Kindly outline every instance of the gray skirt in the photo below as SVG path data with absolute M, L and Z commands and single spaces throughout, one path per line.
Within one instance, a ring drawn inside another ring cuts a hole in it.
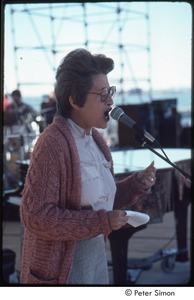
M 103 234 L 98 236 L 87 240 L 77 241 L 76 246 L 72 269 L 69 280 L 68 284 L 73 285 L 109 285 L 109 278 L 107 261 L 105 243 Z

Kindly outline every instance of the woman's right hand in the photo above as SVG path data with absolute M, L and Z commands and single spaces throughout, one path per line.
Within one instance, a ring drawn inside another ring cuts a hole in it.
M 126 224 L 128 220 L 128 216 L 127 216 L 125 211 L 121 210 L 112 210 L 114 211 L 109 211 L 107 212 L 108 218 L 109 223 L 112 230 L 117 230 L 119 229 Z

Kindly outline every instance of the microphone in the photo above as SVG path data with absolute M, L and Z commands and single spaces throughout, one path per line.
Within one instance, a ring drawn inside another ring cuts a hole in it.
M 127 126 L 135 130 L 135 131 L 140 138 L 144 138 L 150 142 L 155 144 L 156 143 L 158 144 L 157 140 L 150 134 L 144 129 L 138 125 L 135 121 L 128 116 L 126 115 L 122 109 L 118 107 L 114 107 L 110 114 L 112 118 L 116 120 L 121 122 Z

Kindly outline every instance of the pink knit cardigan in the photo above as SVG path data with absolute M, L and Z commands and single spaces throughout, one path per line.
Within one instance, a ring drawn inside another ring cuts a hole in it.
M 100 234 L 108 235 L 111 231 L 105 210 L 94 211 L 92 210 L 81 210 L 80 202 L 81 196 L 81 178 L 79 157 L 74 139 L 71 133 L 66 119 L 57 115 L 51 125 L 42 133 L 37 142 L 31 157 L 30 166 L 29 166 L 24 189 L 22 193 L 22 202 L 20 211 L 21 217 L 25 230 L 22 253 L 21 275 L 20 284 L 49 285 L 56 285 L 67 284 L 70 272 L 77 240 L 86 239 L 93 237 Z M 118 209 L 124 207 L 129 206 L 131 202 L 146 194 L 136 180 L 135 173 L 124 180 L 117 183 L 117 189 L 114 208 Z M 112 162 L 110 150 L 97 130 L 93 129 L 93 137 L 99 147 L 107 160 Z

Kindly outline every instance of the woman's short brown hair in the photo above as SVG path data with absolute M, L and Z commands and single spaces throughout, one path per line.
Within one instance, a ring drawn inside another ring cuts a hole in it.
M 92 85 L 92 76 L 99 74 L 107 74 L 114 69 L 114 62 L 111 58 L 107 58 L 104 54 L 97 54 L 93 55 L 88 51 L 81 48 L 72 51 L 64 57 L 59 66 L 57 70 L 56 76 L 55 93 L 57 104 L 57 113 L 65 117 L 69 117 L 71 110 L 71 106 L 69 102 L 69 97 L 71 96 L 76 104 L 82 107 L 86 100 L 86 96 L 87 92 L 91 89 Z

